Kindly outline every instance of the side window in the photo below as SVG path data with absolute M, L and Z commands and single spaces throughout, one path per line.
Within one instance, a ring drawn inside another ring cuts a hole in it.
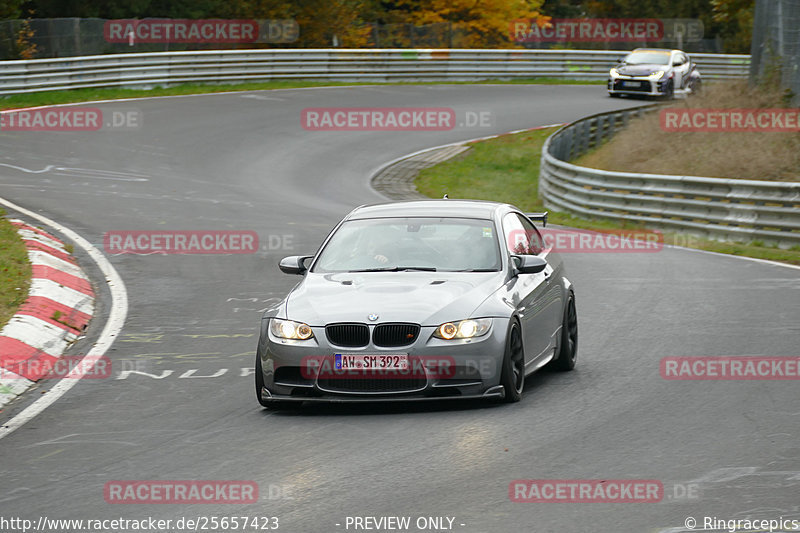
M 508 251 L 512 254 L 532 255 L 539 254 L 543 248 L 543 241 L 541 236 L 534 226 L 527 220 L 514 213 L 509 213 L 503 219 L 503 229 Z
M 530 237 L 529 242 L 530 249 L 532 254 L 538 255 L 543 251 L 544 247 L 544 241 L 541 235 L 534 225 L 527 220 L 523 219 L 522 222 L 526 229 L 529 233 Z

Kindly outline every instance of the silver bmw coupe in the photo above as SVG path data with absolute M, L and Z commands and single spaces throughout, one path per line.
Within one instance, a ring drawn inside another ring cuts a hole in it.
M 413 401 L 441 399 L 488 399 L 511 402 L 520 401 L 527 375 L 546 366 L 559 370 L 572 370 L 576 364 L 578 335 L 574 288 L 566 274 L 561 256 L 547 248 L 534 222 L 545 225 L 547 214 L 526 214 L 510 204 L 467 200 L 423 200 L 363 206 L 354 209 L 327 236 L 316 255 L 284 257 L 279 266 L 284 273 L 304 276 L 284 300 L 263 314 L 256 358 L 255 382 L 258 401 L 266 408 L 275 409 L 311 402 Z

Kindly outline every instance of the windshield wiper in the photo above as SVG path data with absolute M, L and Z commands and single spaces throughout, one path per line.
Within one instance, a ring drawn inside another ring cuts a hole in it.
M 382 272 L 413 271 L 430 271 L 434 272 L 437 270 L 435 267 L 417 266 L 393 266 L 389 267 L 380 267 L 364 269 L 349 270 L 348 272 L 352 273 L 361 272 Z
M 499 269 L 495 268 L 473 268 L 471 269 L 466 269 L 452 270 L 452 272 L 495 272 Z

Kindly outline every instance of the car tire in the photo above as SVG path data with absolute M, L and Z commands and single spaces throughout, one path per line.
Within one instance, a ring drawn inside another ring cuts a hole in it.
M 564 314 L 559 345 L 559 350 L 557 356 L 549 365 L 552 369 L 559 371 L 569 371 L 574 369 L 577 361 L 578 337 L 578 330 L 577 315 L 574 294 L 570 291 Z
M 257 398 L 260 405 L 266 409 L 272 411 L 294 409 L 298 408 L 303 404 L 300 402 L 265 401 L 261 395 L 261 391 L 264 386 L 263 369 L 260 355 L 257 352 L 255 366 L 255 386 Z
M 702 82 L 699 78 L 691 83 L 691 95 L 698 95 L 701 93 L 702 87 Z
M 502 401 L 506 403 L 513 403 L 521 400 L 524 387 L 525 378 L 524 355 L 521 332 L 519 324 L 516 320 L 513 320 L 508 332 L 506 339 L 506 346 L 502 365 L 501 380 L 500 384 L 503 386 L 505 394 Z
M 667 85 L 664 92 L 663 97 L 664 100 L 672 100 L 674 97 L 674 81 L 670 80 Z

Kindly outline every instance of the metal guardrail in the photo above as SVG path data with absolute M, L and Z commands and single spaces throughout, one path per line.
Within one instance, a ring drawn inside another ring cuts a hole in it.
M 800 183 L 615 172 L 582 167 L 567 163 L 609 138 L 632 118 L 657 109 L 657 104 L 632 109 L 590 116 L 563 127 L 549 138 L 543 147 L 539 180 L 539 193 L 548 208 L 580 215 L 632 220 L 673 230 L 682 230 L 716 239 L 746 242 L 756 240 L 787 247 L 800 245 Z
M 109 87 L 145 87 L 193 82 L 207 83 L 261 81 L 288 79 L 316 79 L 347 82 L 404 81 L 472 81 L 476 80 L 551 77 L 567 79 L 605 79 L 610 67 L 625 54 L 619 51 L 548 50 L 408 49 L 275 49 L 271 50 L 231 50 L 102 55 L 70 58 L 11 61 L 0 61 L 0 95 L 80 88 Z M 703 76 L 708 79 L 743 78 L 749 74 L 749 55 L 691 54 Z

